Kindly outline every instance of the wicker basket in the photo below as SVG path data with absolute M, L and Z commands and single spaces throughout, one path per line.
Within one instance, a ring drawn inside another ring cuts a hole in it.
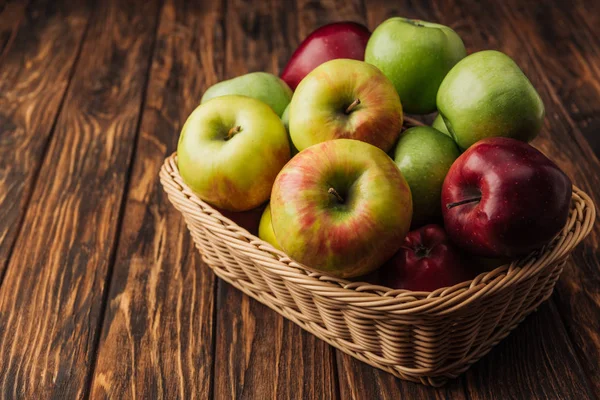
M 591 231 L 595 216 L 595 208 L 589 197 L 579 189 L 574 188 L 570 215 L 567 224 L 557 238 L 545 248 L 525 258 L 480 275 L 471 281 L 432 292 L 414 292 L 391 289 L 366 283 L 349 282 L 311 271 L 237 225 L 197 197 L 180 177 L 175 154 L 165 161 L 160 173 L 161 182 L 171 202 L 183 215 L 202 258 L 214 271 L 216 275 L 338 349 L 364 362 L 404 379 L 434 386 L 439 386 L 462 373 L 507 335 L 542 302 L 550 296 L 571 251 Z

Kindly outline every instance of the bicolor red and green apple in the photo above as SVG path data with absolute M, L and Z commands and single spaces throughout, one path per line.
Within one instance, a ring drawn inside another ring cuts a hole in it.
M 328 140 L 344 138 L 358 140 L 372 144 L 387 152 L 392 148 L 400 133 L 403 121 L 403 114 L 400 99 L 391 81 L 375 67 L 362 61 L 346 59 L 336 59 L 322 64 L 316 68 L 303 79 L 297 88 L 290 103 L 289 118 L 290 135 L 295 146 L 300 151 L 315 144 Z
M 409 187 L 397 166 L 389 156 L 379 148 L 357 140 L 340 139 L 324 142 L 307 148 L 294 157 L 281 171 L 274 184 L 270 203 L 273 229 L 278 242 L 290 257 L 310 268 L 338 277 L 353 277 L 365 274 L 377 268 L 397 251 L 410 227 L 412 212 L 412 199 Z

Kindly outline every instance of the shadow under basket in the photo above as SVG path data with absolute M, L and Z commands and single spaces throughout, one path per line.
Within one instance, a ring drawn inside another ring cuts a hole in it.
M 470 281 L 431 292 L 415 292 L 391 289 L 366 283 L 349 282 L 312 271 L 234 223 L 195 195 L 181 179 L 174 154 L 166 159 L 160 173 L 161 182 L 171 202 L 183 215 L 194 241 L 204 260 L 217 276 L 338 349 L 366 363 L 404 379 L 438 387 L 464 372 L 514 329 L 524 318 L 550 296 L 570 253 L 591 231 L 595 218 L 595 207 L 588 195 L 574 186 L 569 218 L 562 232 L 546 247 L 524 258 L 482 274 Z

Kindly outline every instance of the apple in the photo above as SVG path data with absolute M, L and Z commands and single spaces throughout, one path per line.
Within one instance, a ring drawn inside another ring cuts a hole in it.
M 410 227 L 412 211 L 412 201 L 409 187 L 395 163 L 379 148 L 357 140 L 340 139 L 320 143 L 301 151 L 282 170 L 274 183 L 270 203 L 273 229 L 278 242 L 290 257 L 310 268 L 338 277 L 348 278 L 363 275 L 377 268 L 397 251 Z
M 441 115 L 442 114 L 438 114 L 434 120 L 431 126 L 441 132 L 448 136 L 453 137 L 452 136 L 448 130 Z
M 463 42 L 456 32 L 446 26 L 424 21 L 395 17 L 385 21 L 376 28 L 368 42 L 365 53 L 365 61 L 378 67 L 393 83 L 399 95 L 406 113 L 419 114 L 427 114 L 436 110 L 436 95 L 441 82 L 454 65 L 466 56 L 466 52 Z
M 437 96 L 437 106 L 447 128 L 461 149 L 465 149 L 482 139 L 490 137 L 508 137 L 528 142 L 535 138 L 541 129 L 544 117 L 544 105 L 538 93 L 516 63 L 509 56 L 497 51 L 488 50 L 472 54 L 460 61 L 446 76 L 439 89 Z
M 264 206 L 260 206 L 258 207 L 247 211 L 235 212 L 213 207 L 218 211 L 225 217 L 231 220 L 241 227 L 245 229 L 252 234 L 257 234 L 259 231 L 259 225 L 263 212 Z
M 472 146 L 455 161 L 445 179 L 442 189 L 442 208 L 446 230 L 452 240 L 466 250 L 476 255 L 493 258 L 522 256 L 547 244 L 562 230 L 568 218 L 572 193 L 572 184 L 569 178 L 551 161 L 539 151 L 526 143 L 515 139 L 498 137 L 485 139 Z
M 291 100 L 293 93 L 286 83 L 278 77 L 272 74 L 263 72 L 253 72 L 231 79 L 220 82 L 207 89 L 201 100 L 202 104 L 216 97 L 227 95 L 241 95 L 255 98 L 262 101 L 271 107 L 277 115 L 281 116 Z
M 291 137 L 289 133 L 289 112 L 290 106 L 288 105 L 284 111 L 281 117 L 282 122 L 288 134 L 288 137 L 290 146 L 291 156 L 295 156 L 298 152 L 291 139 Z
M 402 105 L 392 83 L 376 67 L 361 61 L 345 59 L 336 59 L 322 64 L 305 77 L 297 88 L 290 104 L 289 119 L 290 134 L 295 147 L 300 151 L 312 145 L 328 140 L 342 138 L 361 140 L 376 146 L 387 152 L 393 147 L 401 131 L 403 120 Z
M 243 96 L 228 95 L 215 98 L 197 107 L 188 118 L 181 132 L 177 150 L 179 171 L 184 181 L 199 197 L 217 207 L 230 211 L 246 211 L 257 207 L 268 200 L 273 183 L 280 170 L 290 158 L 290 151 L 286 131 L 280 119 L 269 106 L 258 100 Z
M 270 205 L 267 205 L 262 214 L 259 225 L 258 230 L 258 237 L 263 240 L 271 244 L 275 248 L 281 250 L 282 249 L 278 242 L 273 230 L 272 223 Z
M 442 227 L 434 224 L 430 224 L 408 233 L 399 251 L 381 269 L 379 278 L 383 284 L 395 289 L 404 289 L 414 291 L 433 291 L 439 288 L 449 287 L 474 278 L 476 274 L 463 253 L 450 242 L 446 233 Z
M 441 220 L 442 212 L 440 204 L 441 200 L 441 190 L 444 179 L 453 162 L 459 157 L 460 151 L 452 139 L 433 128 L 424 126 L 410 128 L 403 133 L 395 149 L 394 159 L 411 189 L 413 204 L 412 228 Z
M 365 48 L 371 33 L 366 27 L 358 23 L 352 22 L 337 22 L 320 27 L 311 33 L 296 49 L 281 75 L 282 78 L 294 91 L 303 78 L 315 68 L 325 62 L 335 59 L 342 58 L 360 60 L 364 59 Z

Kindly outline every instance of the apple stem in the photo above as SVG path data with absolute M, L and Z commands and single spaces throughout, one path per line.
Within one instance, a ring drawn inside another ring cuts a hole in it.
M 345 112 L 346 114 L 350 114 L 354 108 L 360 104 L 360 100 L 357 98 L 346 108 Z
M 344 203 L 344 200 L 338 192 L 332 187 L 331 186 L 328 190 L 328 193 L 334 195 L 336 198 L 340 203 Z
M 450 203 L 446 205 L 447 209 L 449 209 L 453 208 L 457 206 L 480 201 L 482 197 L 480 196 L 478 197 L 476 197 L 463 200 L 456 202 Z
M 227 140 L 231 139 L 233 136 L 241 131 L 241 126 L 235 126 L 231 128 L 228 133 L 226 139 Z

